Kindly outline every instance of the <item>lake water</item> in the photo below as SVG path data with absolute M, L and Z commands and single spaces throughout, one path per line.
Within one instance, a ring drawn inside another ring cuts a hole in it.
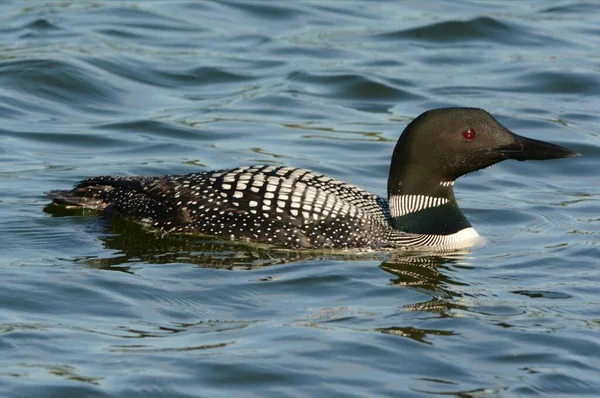
M 597 396 L 600 389 L 600 3 L 592 1 L 398 1 L 111 2 L 2 2 L 0 15 L 0 397 L 282 397 Z M 374 253 L 359 256 L 280 251 L 182 236 L 158 237 L 122 220 L 112 225 L 96 217 L 46 213 L 45 190 L 65 189 L 86 176 L 182 173 L 260 163 L 306 167 L 385 195 L 390 156 L 398 136 L 409 121 L 427 109 L 444 106 L 484 107 L 515 133 L 568 146 L 584 157 L 542 162 L 505 162 L 460 179 L 454 189 L 467 217 L 489 243 L 480 249 L 444 256 Z

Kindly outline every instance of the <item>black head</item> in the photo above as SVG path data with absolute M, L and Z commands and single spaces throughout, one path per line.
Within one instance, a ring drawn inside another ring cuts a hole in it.
M 506 159 L 526 160 L 537 159 L 551 159 L 575 156 L 579 154 L 560 146 L 516 135 L 504 127 L 487 112 L 476 108 L 441 108 L 425 112 L 411 122 L 400 137 L 393 153 L 388 190 L 417 191 L 410 188 L 414 185 L 437 184 L 442 181 L 453 181 L 463 175 L 492 165 Z

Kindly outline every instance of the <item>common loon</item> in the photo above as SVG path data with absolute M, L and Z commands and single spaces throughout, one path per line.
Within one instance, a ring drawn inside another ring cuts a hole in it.
M 342 181 L 303 169 L 263 165 L 180 175 L 119 177 L 115 176 L 92 177 L 79 182 L 71 191 L 52 191 L 48 193 L 55 203 L 74 207 L 110 211 L 164 232 L 194 233 L 270 244 L 292 248 L 345 248 L 428 247 L 445 250 L 471 246 L 479 237 L 459 208 L 452 187 L 458 177 L 508 159 L 524 160 L 561 158 L 580 155 L 564 147 L 519 136 L 509 131 L 484 110 L 475 108 L 441 108 L 425 112 L 409 123 L 397 142 L 392 156 L 387 188 L 388 200 Z

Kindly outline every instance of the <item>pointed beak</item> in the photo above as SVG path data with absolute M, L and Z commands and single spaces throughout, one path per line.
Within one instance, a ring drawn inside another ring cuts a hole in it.
M 521 161 L 528 160 L 543 160 L 560 158 L 581 156 L 581 154 L 564 147 L 538 140 L 528 138 L 511 133 L 510 133 L 513 137 L 513 142 L 505 145 L 499 146 L 493 149 L 493 152 L 500 154 L 507 159 L 513 159 Z

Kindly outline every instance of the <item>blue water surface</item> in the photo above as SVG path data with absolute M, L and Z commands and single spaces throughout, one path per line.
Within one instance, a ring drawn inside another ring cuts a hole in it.
M 597 396 L 600 389 L 600 82 L 600 3 L 593 1 L 357 1 L 162 1 L 6 1 L 0 7 L 0 397 L 264 397 Z M 445 255 L 398 253 L 341 254 L 285 251 L 186 236 L 157 236 L 121 219 L 112 223 L 94 215 L 45 212 L 45 191 L 68 188 L 84 177 L 96 175 L 156 175 L 199 171 L 259 163 L 310 168 L 385 196 L 390 156 L 404 125 L 425 110 L 444 106 L 482 106 L 515 133 L 560 144 L 582 153 L 583 157 L 541 162 L 505 162 L 457 180 L 455 192 L 466 215 L 488 244 L 480 249 Z

